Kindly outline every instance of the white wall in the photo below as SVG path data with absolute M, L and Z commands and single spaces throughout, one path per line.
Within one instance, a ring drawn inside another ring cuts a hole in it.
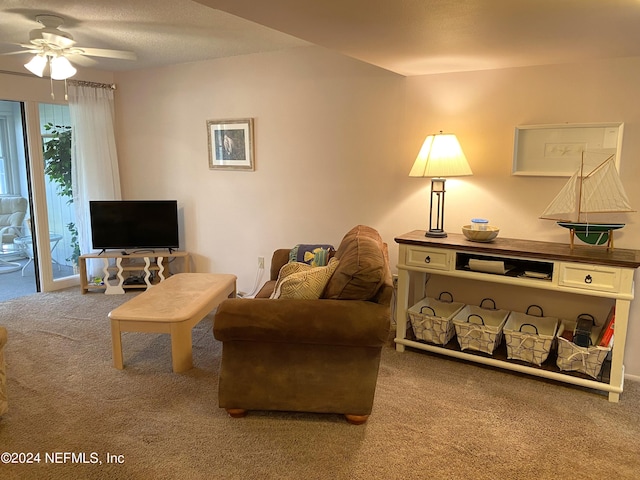
M 396 75 L 316 48 L 303 48 L 285 52 L 244 56 L 144 71 L 117 74 L 118 148 L 124 198 L 177 198 L 184 216 L 183 248 L 195 254 L 196 271 L 232 272 L 238 275 L 238 288 L 246 292 L 253 290 L 258 256 L 264 256 L 268 266 L 273 249 L 304 243 L 319 242 L 337 245 L 346 231 L 360 222 L 378 228 L 390 244 L 399 230 L 385 218 L 401 197 L 397 184 L 405 180 L 406 161 L 398 151 L 402 136 L 404 79 Z M 209 170 L 206 120 L 254 117 L 255 118 L 255 172 Z
M 640 98 L 640 88 L 636 85 L 640 74 L 640 58 L 597 62 L 589 64 L 550 66 L 407 78 L 408 125 L 415 126 L 412 143 L 418 143 L 425 130 L 449 130 L 457 134 L 474 172 L 474 176 L 463 178 L 465 187 L 461 196 L 448 195 L 447 202 L 459 202 L 449 215 L 449 225 L 460 225 L 473 216 L 484 216 L 500 227 L 502 236 L 566 242 L 568 238 L 567 230 L 555 226 L 554 222 L 537 219 L 568 178 L 540 177 L 519 177 L 511 175 L 515 127 L 519 125 L 577 123 L 624 122 L 624 134 L 621 159 L 621 176 L 633 206 L 640 208 L 640 164 L 636 159 L 640 156 L 640 112 L 636 107 Z M 627 226 L 615 234 L 616 247 L 640 248 L 640 223 L 637 213 L 624 216 Z
M 579 123 L 622 121 L 625 125 L 621 173 L 633 205 L 639 206 L 640 146 L 637 80 L 640 76 L 640 59 L 622 59 L 579 65 L 564 65 L 405 78 L 314 47 L 281 52 L 238 57 L 150 70 L 117 74 L 118 143 L 124 198 L 177 198 L 184 214 L 183 248 L 194 253 L 196 270 L 238 274 L 240 290 L 252 290 L 258 256 L 269 258 L 272 250 L 302 242 L 338 242 L 350 227 L 361 222 L 377 228 L 391 247 L 392 265 L 398 260 L 393 236 L 426 226 L 429 180 L 408 178 L 408 171 L 425 135 L 442 130 L 457 133 L 475 176 L 448 180 L 446 229 L 455 232 L 474 215 L 486 217 L 501 228 L 501 236 L 568 242 L 567 232 L 537 217 L 565 181 L 557 178 L 526 178 L 510 176 L 515 126 L 524 124 Z M 256 118 L 256 172 L 212 171 L 208 169 L 206 119 Z M 627 348 L 627 372 L 640 376 L 640 329 L 638 309 L 634 304 Z M 638 218 L 636 214 L 627 217 L 627 226 L 615 236 L 617 248 L 640 248 Z
M 621 177 L 633 207 L 640 209 L 640 111 L 637 107 L 640 101 L 640 58 L 628 58 L 582 64 L 547 66 L 407 78 L 407 130 L 411 130 L 409 143 L 417 146 L 426 132 L 441 130 L 456 132 L 475 175 L 461 178 L 459 189 L 447 192 L 447 226 L 450 231 L 456 231 L 471 218 L 477 216 L 488 218 L 501 229 L 500 236 L 568 243 L 569 234 L 553 222 L 537 218 L 568 179 L 547 177 L 519 177 L 510 175 L 513 155 L 514 128 L 519 125 L 576 123 L 625 122 L 620 169 Z M 626 373 L 639 376 L 640 369 L 640 300 L 632 304 L 625 356 Z M 640 249 L 640 223 L 638 213 L 624 215 L 625 228 L 615 233 L 615 248 Z M 640 284 L 640 273 L 636 270 L 636 285 Z M 404 205 L 398 205 L 398 214 L 406 210 Z

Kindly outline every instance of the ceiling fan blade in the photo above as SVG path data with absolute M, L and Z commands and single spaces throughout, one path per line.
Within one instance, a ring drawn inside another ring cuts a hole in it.
M 20 43 L 18 44 L 14 44 L 20 46 L 26 49 L 21 52 L 25 53 L 32 53 L 36 54 L 42 52 L 42 47 L 35 44 Z
M 73 64 L 77 64 L 86 67 L 93 67 L 99 63 L 95 60 L 78 53 L 76 54 L 65 55 Z
M 133 52 L 116 50 L 104 49 L 93 48 L 77 47 L 73 47 L 81 52 L 77 52 L 79 53 L 90 56 L 104 57 L 128 60 L 137 60 L 137 55 Z
M 62 48 L 70 48 L 77 43 L 73 40 L 63 36 L 43 31 L 41 34 L 43 40 L 47 42 L 58 46 Z
M 35 51 L 20 50 L 22 51 L 15 51 L 3 53 L 0 53 L 0 55 L 10 55 L 27 54 L 31 53 L 36 54 L 40 52 L 33 50 Z

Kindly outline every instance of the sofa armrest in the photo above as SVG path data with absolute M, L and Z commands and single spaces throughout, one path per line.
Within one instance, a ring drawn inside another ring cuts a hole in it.
M 243 341 L 322 344 L 380 347 L 388 340 L 390 328 L 390 312 L 388 306 L 366 301 L 333 300 L 325 299 L 316 300 L 294 299 L 228 299 L 221 303 L 216 313 L 214 323 L 214 336 L 219 341 Z
M 272 256 L 270 270 L 270 280 L 274 281 L 278 279 L 278 277 L 280 270 L 289 260 L 289 256 L 291 249 L 278 249 L 274 251 Z

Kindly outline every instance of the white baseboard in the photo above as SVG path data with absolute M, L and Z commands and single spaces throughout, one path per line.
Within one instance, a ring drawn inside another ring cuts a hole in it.
M 640 376 L 634 375 L 625 374 L 625 381 L 629 381 L 640 382 Z

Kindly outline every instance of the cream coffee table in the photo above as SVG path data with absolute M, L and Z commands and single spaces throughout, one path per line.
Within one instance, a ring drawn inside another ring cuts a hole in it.
M 188 273 L 178 273 L 156 285 L 111 311 L 109 315 L 111 326 L 114 368 L 124 369 L 121 339 L 121 332 L 169 333 L 171 337 L 173 372 L 182 372 L 192 368 L 192 328 L 226 298 L 235 297 L 236 287 L 236 276 L 228 274 Z

